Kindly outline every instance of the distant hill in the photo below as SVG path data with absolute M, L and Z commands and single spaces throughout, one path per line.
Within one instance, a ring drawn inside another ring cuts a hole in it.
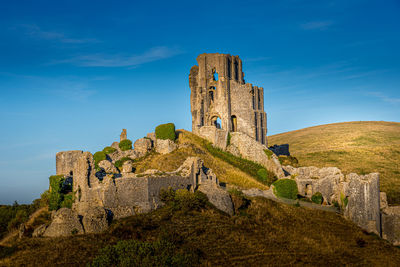
M 400 204 L 400 123 L 393 122 L 373 121 L 361 121 L 359 122 L 351 122 L 337 123 L 317 126 L 270 136 L 268 138 L 268 145 L 289 143 L 290 147 L 290 151 L 293 156 L 297 157 L 301 166 L 314 166 L 318 167 L 333 166 L 337 166 L 345 173 L 355 172 L 361 174 L 366 174 L 372 172 L 379 172 L 381 175 L 380 186 L 381 184 L 381 191 L 387 192 L 389 204 Z

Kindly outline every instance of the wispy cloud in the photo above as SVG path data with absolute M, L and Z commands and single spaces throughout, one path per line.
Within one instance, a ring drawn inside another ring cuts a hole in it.
M 300 24 L 300 28 L 304 30 L 325 30 L 332 25 L 333 25 L 333 22 L 331 21 L 312 21 L 306 23 Z
M 62 88 L 52 89 L 54 90 L 49 90 L 48 92 L 59 97 L 74 101 L 83 102 L 85 101 L 92 96 L 97 93 L 97 91 L 93 89 L 88 88 L 90 87 L 85 83 L 73 82 L 63 82 L 63 84 Z
M 368 92 L 367 95 L 375 97 L 385 102 L 393 104 L 400 104 L 400 98 L 392 97 L 386 95 L 381 92 Z
M 59 61 L 51 63 L 53 64 L 68 63 L 80 66 L 89 67 L 134 67 L 146 63 L 160 60 L 172 57 L 182 53 L 182 51 L 176 48 L 171 48 L 163 46 L 155 47 L 141 54 L 133 55 L 107 54 L 100 54 L 82 55 Z
M 13 28 L 21 30 L 27 35 L 33 38 L 35 38 L 45 40 L 55 41 L 63 43 L 75 44 L 92 43 L 96 43 L 100 41 L 94 38 L 73 38 L 66 35 L 65 33 L 57 31 L 47 31 L 34 24 L 23 24 L 15 27 Z

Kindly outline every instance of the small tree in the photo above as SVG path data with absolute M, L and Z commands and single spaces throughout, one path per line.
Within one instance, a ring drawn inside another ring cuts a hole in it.
M 169 139 L 173 141 L 177 140 L 176 139 L 175 126 L 173 123 L 169 123 L 165 124 L 162 124 L 156 127 L 155 132 L 156 138 L 158 139 L 162 139 L 164 140 Z

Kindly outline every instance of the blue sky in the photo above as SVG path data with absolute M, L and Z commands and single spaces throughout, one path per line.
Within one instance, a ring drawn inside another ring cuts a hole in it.
M 48 188 L 48 176 L 55 173 L 55 155 L 57 151 L 79 149 L 94 152 L 118 139 L 122 128 L 127 128 L 129 138 L 133 140 L 142 137 L 160 123 L 174 122 L 178 128 L 191 129 L 189 72 L 198 54 L 218 52 L 239 55 L 244 63 L 245 81 L 264 88 L 269 135 L 316 125 L 344 121 L 373 120 L 400 121 L 400 1 L 393 0 L 377 1 L 309 1 L 303 0 L 259 1 L 65 1 L 16 1 L 1 1 L 0 16 L 0 147 L 0 204 L 8 204 L 16 200 L 21 203 L 28 203 Z

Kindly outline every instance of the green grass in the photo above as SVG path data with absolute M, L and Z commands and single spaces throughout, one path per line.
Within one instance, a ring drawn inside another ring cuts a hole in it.
M 115 152 L 116 150 L 117 152 L 117 149 L 113 147 L 107 146 L 109 147 L 105 147 L 103 150 L 104 153 L 107 154 L 111 154 Z
M 273 189 L 275 195 L 282 198 L 293 199 L 297 199 L 298 190 L 296 181 L 291 179 L 282 179 L 275 181 L 273 184 L 274 188 Z
M 339 168 L 346 174 L 353 172 L 361 174 L 367 174 L 373 172 L 379 172 L 381 191 L 386 192 L 389 204 L 400 204 L 400 123 L 390 122 L 364 121 L 366 122 L 351 122 L 330 124 L 317 126 L 267 137 L 269 145 L 289 143 L 291 155 L 295 156 L 299 162 L 299 166 L 308 166 L 325 167 L 334 166 Z
M 323 202 L 323 197 L 321 193 L 319 192 L 315 192 L 317 193 L 313 194 L 311 198 L 312 202 L 316 203 L 317 204 L 322 204 Z

